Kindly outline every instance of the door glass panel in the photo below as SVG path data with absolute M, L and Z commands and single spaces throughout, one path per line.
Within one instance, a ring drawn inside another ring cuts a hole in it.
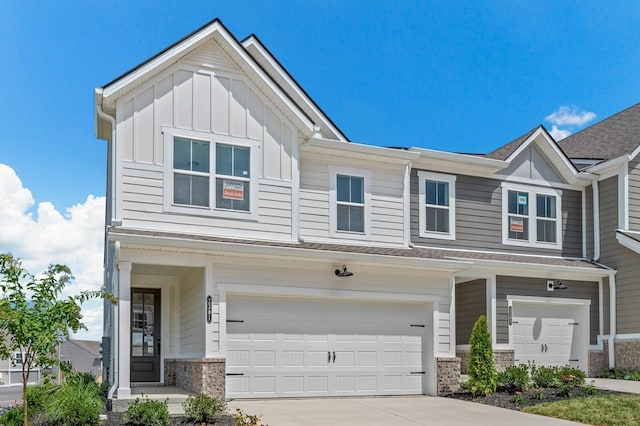
M 155 314 L 154 310 L 155 304 L 155 295 L 152 293 L 133 292 L 132 297 L 132 323 L 131 327 L 132 339 L 132 356 L 142 357 L 146 356 L 150 357 L 154 355 L 155 349 Z
M 154 294 L 150 293 L 144 293 L 144 306 L 145 324 L 143 342 L 143 356 L 153 356 L 154 352 Z

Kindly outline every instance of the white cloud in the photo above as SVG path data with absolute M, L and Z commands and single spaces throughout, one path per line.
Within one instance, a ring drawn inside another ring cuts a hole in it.
M 573 133 L 569 130 L 565 129 L 560 129 L 555 125 L 554 124 L 549 132 L 557 142 L 567 137 Z
M 596 113 L 585 111 L 575 106 L 569 106 L 563 105 L 558 108 L 558 110 L 545 117 L 545 120 L 557 126 L 582 126 L 590 122 L 596 118 Z
M 101 288 L 103 277 L 102 267 L 105 205 L 105 198 L 89 195 L 84 202 L 65 209 L 65 213 L 60 213 L 50 201 L 39 202 L 35 208 L 37 214 L 33 213 L 35 201 L 30 190 L 24 187 L 20 179 L 11 167 L 0 163 L 0 228 L 0 252 L 10 251 L 17 257 L 21 258 L 25 267 L 34 274 L 43 272 L 50 263 L 60 263 L 69 266 L 76 279 L 65 290 L 65 294 L 75 294 L 84 290 L 97 290 Z M 80 338 L 97 340 L 102 334 L 102 314 L 101 301 L 89 301 L 83 309 L 84 322 L 90 331 L 81 333 Z

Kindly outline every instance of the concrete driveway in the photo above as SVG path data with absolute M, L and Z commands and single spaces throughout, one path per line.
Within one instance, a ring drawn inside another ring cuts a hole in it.
M 230 401 L 228 405 L 232 413 L 237 406 L 246 414 L 261 415 L 262 423 L 271 426 L 331 426 L 335 425 L 364 426 L 466 425 L 517 426 L 576 425 L 576 423 L 468 402 L 445 398 L 438 398 L 422 396 L 414 397 L 376 397 L 344 398 L 241 400 Z

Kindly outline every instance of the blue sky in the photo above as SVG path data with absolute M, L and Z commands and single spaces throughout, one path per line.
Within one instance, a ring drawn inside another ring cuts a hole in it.
M 5 165 L 0 184 L 0 251 L 9 250 L 33 262 L 34 267 L 55 260 L 69 238 L 81 250 L 84 243 L 100 251 L 102 223 L 96 224 L 105 187 L 106 142 L 94 139 L 93 91 L 217 16 L 240 39 L 254 32 L 352 141 L 387 146 L 416 146 L 458 152 L 486 153 L 541 124 L 567 135 L 640 101 L 640 2 L 476 1 L 259 1 L 84 1 L 34 2 L 18 0 L 0 2 L 0 51 L 3 58 L 0 79 L 4 84 L 0 106 L 0 163 Z M 79 262 L 80 256 L 61 258 L 86 279 L 95 281 L 102 264 Z M 52 239 L 59 244 L 44 250 Z

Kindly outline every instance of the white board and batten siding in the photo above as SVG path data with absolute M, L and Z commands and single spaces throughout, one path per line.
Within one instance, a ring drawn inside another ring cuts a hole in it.
M 120 183 L 115 187 L 119 201 L 118 214 L 124 225 L 130 227 L 207 235 L 246 237 L 275 240 L 291 240 L 292 161 L 294 146 L 297 142 L 297 130 L 254 84 L 241 74 L 237 67 L 214 41 L 210 41 L 178 63 L 118 100 L 116 121 Z M 254 142 L 259 152 L 257 170 L 258 174 L 251 183 L 258 186 L 258 220 L 246 220 L 240 228 L 237 221 L 209 216 L 198 216 L 196 208 L 193 215 L 170 213 L 163 210 L 163 188 L 171 176 L 165 172 L 165 140 L 162 133 L 163 127 L 187 130 L 242 140 Z
M 353 243 L 348 233 L 332 235 L 330 227 L 330 196 L 329 192 L 331 175 L 330 168 L 334 166 L 348 168 L 354 165 L 346 160 L 317 154 L 303 153 L 301 157 L 300 168 L 300 189 L 299 193 L 300 213 L 300 234 L 305 240 L 322 242 L 341 243 Z M 378 165 L 370 161 L 360 163 L 358 168 L 361 169 L 360 164 L 366 165 L 367 171 L 371 171 L 371 203 L 369 207 L 370 235 L 366 238 L 366 242 L 382 245 L 404 245 L 404 222 L 403 179 L 404 167 L 398 166 Z

